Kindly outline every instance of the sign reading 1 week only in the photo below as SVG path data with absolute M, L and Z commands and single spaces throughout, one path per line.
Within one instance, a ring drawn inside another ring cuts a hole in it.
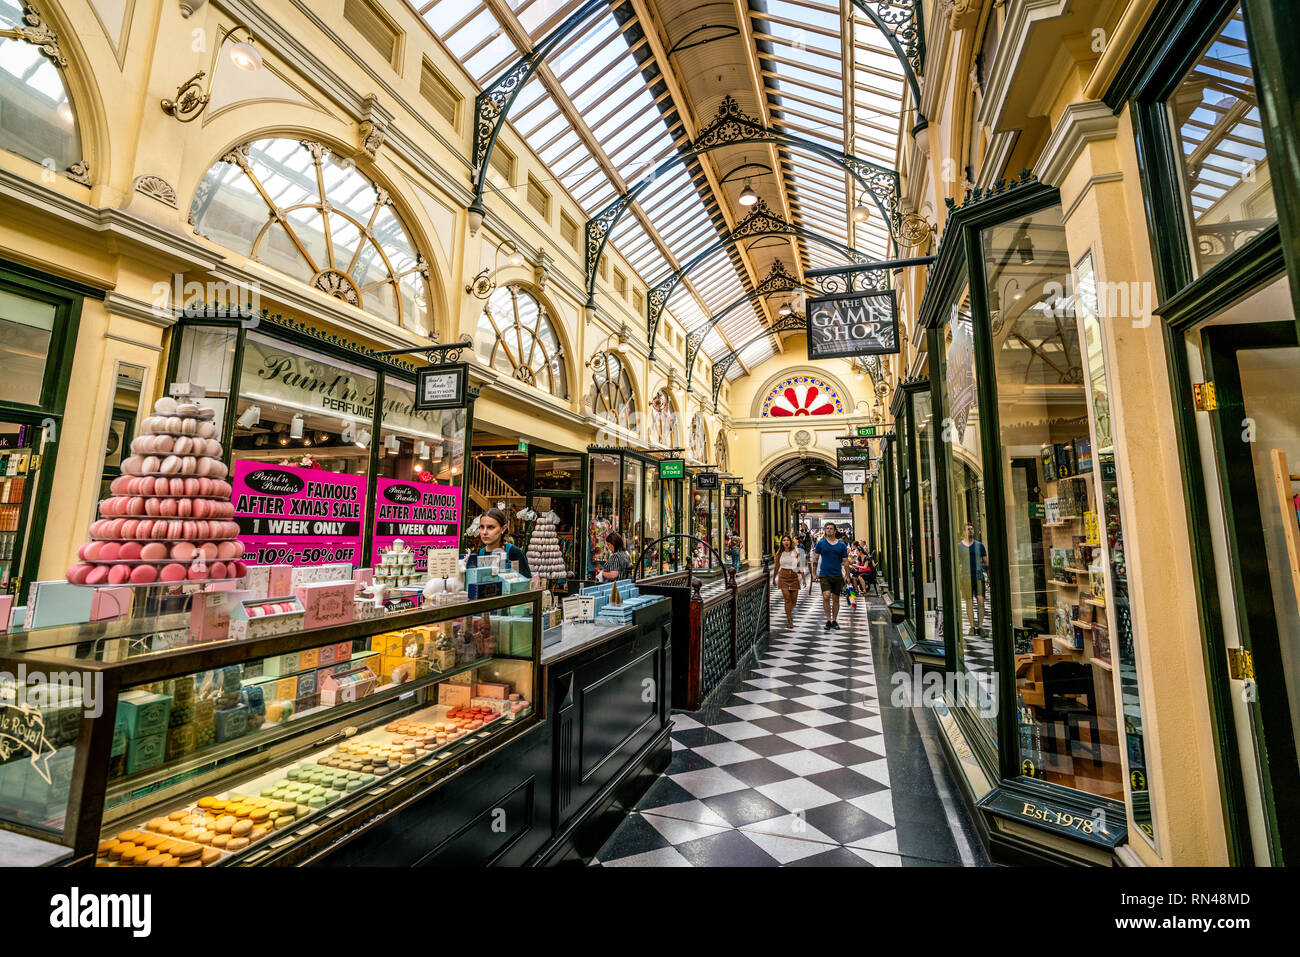
M 373 563 L 379 564 L 384 550 L 390 548 L 394 539 L 400 539 L 414 551 L 416 572 L 421 573 L 427 570 L 427 553 L 429 548 L 458 548 L 462 490 L 455 486 L 381 478 L 377 481 L 373 547 Z
M 288 564 L 296 566 L 346 562 L 362 566 L 362 524 L 368 482 L 364 476 L 241 460 L 234 464 L 233 482 L 234 516 L 247 549 L 245 560 L 251 564 Z

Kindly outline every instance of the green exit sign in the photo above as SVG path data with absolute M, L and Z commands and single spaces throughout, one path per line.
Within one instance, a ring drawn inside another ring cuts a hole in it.
M 684 459 L 667 459 L 659 461 L 659 475 L 661 479 L 683 479 L 685 466 Z
M 523 440 L 519 440 L 518 445 L 518 451 L 523 452 L 528 452 L 529 446 L 527 442 Z
M 856 430 L 856 435 L 859 437 L 863 437 L 867 438 L 876 437 L 877 433 L 877 426 L 858 426 Z

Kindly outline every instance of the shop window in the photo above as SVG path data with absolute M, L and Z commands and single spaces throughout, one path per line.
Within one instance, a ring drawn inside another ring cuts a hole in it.
M 332 358 L 327 358 L 302 347 L 250 332 L 245 337 L 231 460 L 250 460 L 355 475 L 369 475 L 372 442 L 378 441 L 372 433 L 376 382 L 373 372 Z
M 478 323 L 476 346 L 478 353 L 495 369 L 560 398 L 567 398 L 568 392 L 564 355 L 558 334 L 548 315 L 545 306 L 527 291 L 516 285 L 497 288 L 484 307 Z
M 953 300 L 944 333 L 946 338 L 939 375 L 945 406 L 949 527 L 943 540 L 955 543 L 949 555 L 940 557 L 956 587 L 956 606 L 952 616 L 956 623 L 956 672 L 961 679 L 955 683 L 959 701 L 985 722 L 990 738 L 996 736 L 991 710 L 979 707 L 981 692 L 992 692 L 995 686 L 989 591 L 989 575 L 982 433 L 985 428 L 979 414 L 979 383 L 976 371 L 974 337 L 968 290 L 964 284 Z
M 387 375 L 384 383 L 380 442 L 379 477 L 447 485 L 460 485 L 464 459 L 464 442 L 467 415 L 465 409 L 431 410 L 415 410 L 415 387 Z
M 1062 293 L 1072 287 L 1061 209 L 1056 205 L 984 230 L 981 239 L 994 352 L 1001 459 L 998 464 L 1005 487 L 1005 538 L 1009 567 L 989 570 L 992 576 L 1006 575 L 1011 605 L 1003 611 L 1010 622 L 1016 667 L 1016 697 L 1021 771 L 1024 775 L 1122 802 L 1124 785 L 1112 664 L 1109 651 L 1096 644 L 1097 607 L 1093 582 L 1103 576 L 1097 487 L 1082 346 L 1070 301 Z
M 680 448 L 680 435 L 677 411 L 671 398 L 666 390 L 660 390 L 651 401 L 650 424 L 650 441 L 657 446 L 667 448 Z
M 22 40 L 21 28 L 25 26 L 22 3 L 0 2 L 0 147 L 46 167 L 50 171 L 62 172 L 84 160 L 77 118 L 61 69 L 62 59 L 56 43 L 54 56 L 47 54 L 40 43 Z
M 1091 417 L 1094 467 L 1098 491 L 1102 575 L 1090 575 L 1088 594 L 1084 597 L 1095 609 L 1091 639 L 1095 655 L 1110 661 L 1118 673 L 1123 719 L 1122 729 L 1127 770 L 1126 779 L 1134 825 L 1148 840 L 1155 844 L 1154 809 L 1152 805 L 1138 662 L 1139 647 L 1130 609 L 1129 562 L 1119 486 L 1119 453 L 1113 429 L 1109 377 L 1104 355 L 1104 331 L 1099 315 L 1095 272 L 1091 252 L 1076 266 L 1076 307 L 1084 338 Z
M 647 541 L 642 498 L 642 477 L 650 470 L 639 460 L 624 456 L 623 465 L 623 479 L 619 507 L 620 526 L 633 566 L 639 560 L 642 548 Z
M 593 413 L 626 428 L 631 427 L 635 406 L 634 395 L 630 378 L 623 363 L 616 353 L 605 352 L 592 358 L 592 383 L 593 387 L 592 408 Z
M 1247 43 L 1242 11 L 1237 7 L 1166 102 L 1179 158 L 1184 207 L 1191 228 L 1194 264 L 1197 274 L 1203 273 L 1278 219 L 1256 95 L 1255 74 Z
M 761 415 L 765 417 L 782 417 L 838 414 L 844 411 L 842 401 L 836 389 L 820 378 L 809 376 L 794 376 L 777 383 L 769 392 L 762 404 Z
M 48 362 L 59 310 L 55 304 L 0 289 L 0 366 L 4 371 L 0 378 L 0 400 L 27 405 L 40 405 Z
M 916 477 L 918 496 L 917 502 L 920 527 L 921 616 L 918 638 L 933 641 L 942 639 L 940 623 L 942 616 L 941 600 L 940 551 L 934 448 L 936 426 L 929 389 L 912 394 L 912 419 L 916 440 Z
M 588 492 L 590 499 L 588 530 L 588 559 L 587 578 L 594 578 L 603 564 L 612 555 L 612 550 L 604 540 L 609 532 L 620 530 L 620 455 L 591 453 L 589 457 L 590 481 Z
M 175 351 L 175 368 L 171 381 L 197 384 L 205 389 L 205 404 L 215 410 L 218 429 L 224 435 L 224 425 L 234 368 L 238 329 L 226 326 L 185 325 L 180 338 L 180 345 Z
M 703 415 L 696 412 L 691 419 L 689 445 L 689 454 L 695 459 L 702 462 L 707 462 L 707 431 Z
M 209 170 L 199 187 L 189 213 L 197 231 L 211 240 L 306 283 L 321 292 L 423 336 L 430 330 L 428 265 L 414 245 L 387 192 L 319 143 L 276 138 L 254 141 L 233 149 Z

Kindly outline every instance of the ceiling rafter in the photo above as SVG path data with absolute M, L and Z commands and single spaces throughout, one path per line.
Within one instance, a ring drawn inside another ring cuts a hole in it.
M 625 192 L 628 187 L 614 164 L 589 129 L 548 63 L 544 62 L 537 67 L 535 78 L 545 87 L 546 91 L 617 191 Z M 518 50 L 527 51 L 532 44 L 527 31 L 504 0 L 484 0 L 485 6 L 499 21 Z M 632 213 L 666 261 L 675 268 L 680 267 L 671 249 L 638 203 L 633 203 L 630 208 Z M 703 312 L 708 315 L 709 310 L 703 297 L 690 282 L 683 283 Z

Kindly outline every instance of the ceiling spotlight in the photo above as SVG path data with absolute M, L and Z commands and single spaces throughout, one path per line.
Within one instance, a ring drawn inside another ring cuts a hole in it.
M 758 202 L 759 197 L 749 184 L 746 179 L 744 187 L 738 197 L 738 202 L 741 206 L 748 207 L 753 205 Z
M 423 472 L 423 466 L 417 462 L 413 467 L 413 471 L 417 474 Z
M 792 312 L 792 306 L 788 303 L 784 303 L 778 310 L 778 314 L 782 317 L 789 316 Z
M 261 68 L 263 61 L 261 53 L 253 46 L 251 34 L 249 40 L 233 43 L 230 49 L 230 57 L 233 64 L 238 68 L 246 72 L 255 72 Z
M 388 449 L 394 454 L 399 454 L 401 450 L 400 439 L 396 434 L 390 434 L 386 442 Z
M 260 421 L 261 415 L 261 410 L 259 406 L 255 405 L 251 405 L 241 414 L 237 420 L 238 425 L 247 430 Z
M 870 219 L 871 213 L 869 206 L 862 202 L 854 206 L 851 213 L 853 221 L 860 224 L 866 223 Z
M 368 429 L 362 428 L 361 432 L 356 436 L 355 443 L 357 446 L 364 449 L 369 446 L 372 436 Z
M 289 443 L 289 437 L 285 434 L 281 434 L 279 441 L 280 446 L 287 446 Z
M 294 439 L 302 439 L 304 430 L 304 420 L 302 414 L 294 414 L 291 423 L 290 436 Z

